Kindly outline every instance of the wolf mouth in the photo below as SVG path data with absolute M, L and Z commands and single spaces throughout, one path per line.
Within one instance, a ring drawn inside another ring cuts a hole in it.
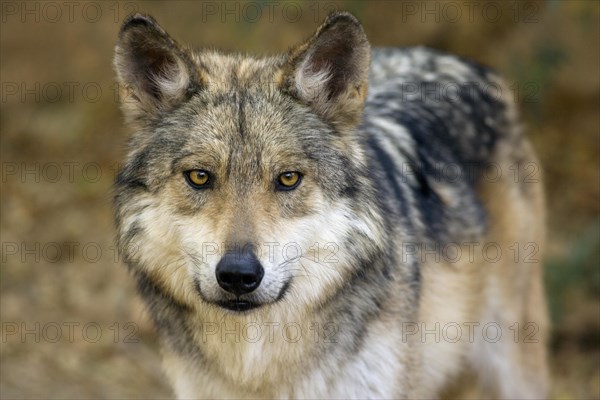
M 262 304 L 241 300 L 229 300 L 227 301 L 223 301 L 217 302 L 218 305 L 226 309 L 233 311 L 241 312 L 250 310 L 261 306 Z
M 236 312 L 243 312 L 264 306 L 276 303 L 283 299 L 289 288 L 291 283 L 291 279 L 285 282 L 283 286 L 274 300 L 266 302 L 259 302 L 241 299 L 240 298 L 234 299 L 225 299 L 216 301 L 207 299 L 202 292 L 200 282 L 195 279 L 194 281 L 196 290 L 202 300 L 213 304 L 228 310 Z
M 239 299 L 220 301 L 216 302 L 216 304 L 222 307 L 231 311 L 235 311 L 240 312 L 248 311 L 265 305 L 277 303 L 279 301 L 284 297 L 289 288 L 291 280 L 287 280 L 282 287 L 274 301 L 265 303 L 259 303 L 251 301 Z

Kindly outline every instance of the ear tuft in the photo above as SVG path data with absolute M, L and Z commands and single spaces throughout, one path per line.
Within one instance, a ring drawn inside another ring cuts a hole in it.
M 332 12 L 317 30 L 314 36 L 304 43 L 291 50 L 285 72 L 284 87 L 293 95 L 306 104 L 311 106 L 318 113 L 339 127 L 351 127 L 359 122 L 366 95 L 370 58 L 370 46 L 362 27 L 358 21 L 352 14 L 345 12 Z
M 170 109 L 188 99 L 200 86 L 199 74 L 189 54 L 164 31 L 151 16 L 136 14 L 126 20 L 121 28 L 118 41 L 116 46 L 114 63 L 123 99 L 123 106 L 126 116 L 131 120 L 143 120 L 157 115 L 166 110 Z

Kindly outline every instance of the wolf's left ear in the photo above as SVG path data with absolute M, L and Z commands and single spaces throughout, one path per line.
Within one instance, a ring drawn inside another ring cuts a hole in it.
M 370 59 L 370 46 L 362 27 L 354 16 L 346 12 L 334 12 L 328 16 L 312 38 L 291 50 L 284 72 L 283 85 L 288 92 L 313 109 L 340 129 L 354 127 L 360 120 L 366 96 Z
M 172 39 L 156 22 L 152 17 L 136 14 L 125 21 L 120 31 L 115 51 L 114 63 L 119 84 L 121 88 L 122 106 L 128 119 L 142 124 L 150 119 L 170 109 L 188 99 L 200 86 L 199 74 L 188 52 Z

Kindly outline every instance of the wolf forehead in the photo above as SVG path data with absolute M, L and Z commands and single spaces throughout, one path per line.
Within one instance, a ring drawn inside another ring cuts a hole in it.
M 169 164 L 168 173 L 187 168 L 216 167 L 227 165 L 232 168 L 236 164 L 258 170 L 298 167 L 327 168 L 348 168 L 352 164 L 342 146 L 338 143 L 331 127 L 316 116 L 281 95 L 266 93 L 260 88 L 239 88 L 228 92 L 214 91 L 202 91 L 190 99 L 185 105 L 173 110 L 166 116 L 150 124 L 133 135 L 130 145 L 132 151 L 128 158 L 128 166 L 139 168 L 146 166 L 151 162 L 164 167 Z
M 214 50 L 189 51 L 191 61 L 195 64 L 199 79 L 201 79 L 205 90 L 209 92 L 224 93 L 239 91 L 248 91 L 256 93 L 261 93 L 266 96 L 270 96 L 278 94 L 283 83 L 283 71 L 286 61 L 283 56 L 261 57 L 235 53 L 229 54 Z
M 194 169 L 205 169 L 211 172 L 220 184 L 228 182 L 243 187 L 268 185 L 277 175 L 287 171 L 299 171 L 306 176 L 306 182 L 314 182 L 326 197 L 335 198 L 354 196 L 361 186 L 362 178 L 368 171 L 348 153 L 331 127 L 309 111 L 287 99 L 285 95 L 255 87 L 241 87 L 231 91 L 202 91 L 191 98 L 188 102 L 133 136 L 130 145 L 131 151 L 118 175 L 116 184 L 119 191 L 137 190 L 144 188 L 151 191 L 158 190 L 170 179 L 182 179 L 181 172 Z

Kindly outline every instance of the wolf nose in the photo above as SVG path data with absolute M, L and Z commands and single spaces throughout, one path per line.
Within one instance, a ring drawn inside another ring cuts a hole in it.
M 259 261 L 253 253 L 247 253 L 232 252 L 224 255 L 217 265 L 216 270 L 216 277 L 219 284 L 223 289 L 238 296 L 252 292 L 259 286 L 264 274 L 264 270 Z

